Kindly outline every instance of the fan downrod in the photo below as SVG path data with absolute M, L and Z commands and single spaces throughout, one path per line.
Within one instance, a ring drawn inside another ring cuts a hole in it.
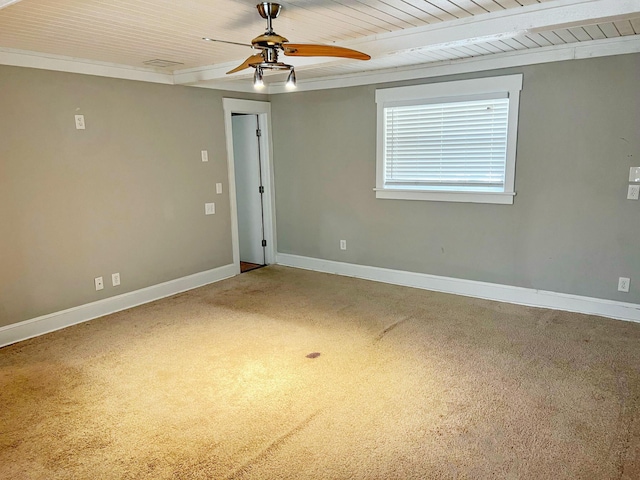
M 272 26 L 272 20 L 278 17 L 281 10 L 281 5 L 277 3 L 263 2 L 256 5 L 261 17 L 267 20 L 267 28 L 265 34 L 267 35 L 274 34 Z

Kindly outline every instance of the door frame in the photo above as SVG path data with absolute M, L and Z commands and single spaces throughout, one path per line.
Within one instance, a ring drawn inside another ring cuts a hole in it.
M 223 103 L 227 157 L 229 202 L 230 206 L 233 261 L 236 268 L 236 273 L 240 274 L 240 264 L 238 218 L 236 193 L 235 170 L 233 144 L 233 134 L 232 117 L 233 113 L 258 115 L 258 123 L 262 134 L 259 138 L 261 162 L 263 176 L 262 181 L 265 191 L 263 198 L 264 232 L 264 238 L 267 242 L 265 249 L 265 261 L 267 265 L 275 263 L 276 253 L 276 239 L 274 173 L 272 160 L 273 156 L 271 125 L 271 111 L 269 102 L 237 99 L 233 98 L 223 98 Z

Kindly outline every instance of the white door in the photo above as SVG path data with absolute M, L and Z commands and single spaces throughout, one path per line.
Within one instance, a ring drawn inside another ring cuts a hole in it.
M 258 116 L 253 114 L 249 115 L 232 115 L 232 128 L 238 226 L 240 261 L 264 265 L 265 261 L 265 250 L 263 246 L 264 233 L 263 218 L 260 144 L 258 134 Z

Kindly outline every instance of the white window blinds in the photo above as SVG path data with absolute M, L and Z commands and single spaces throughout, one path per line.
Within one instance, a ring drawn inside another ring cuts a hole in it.
M 489 192 L 502 192 L 505 188 L 509 98 L 503 97 L 453 102 L 384 106 L 384 187 L 395 189 L 414 189 Z

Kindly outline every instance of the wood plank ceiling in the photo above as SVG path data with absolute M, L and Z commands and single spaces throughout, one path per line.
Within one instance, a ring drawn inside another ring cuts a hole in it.
M 52 55 L 153 70 L 167 73 L 231 65 L 242 62 L 252 51 L 246 47 L 202 41 L 203 36 L 244 43 L 263 32 L 265 25 L 257 12 L 254 0 L 22 0 L 15 2 L 0 2 L 0 33 L 0 51 L 43 56 Z M 577 4 L 578 0 L 441 0 L 282 0 L 283 11 L 274 24 L 276 31 L 297 43 L 338 44 L 357 48 L 358 42 L 400 32 L 472 21 L 510 12 L 526 11 L 542 4 Z M 390 55 L 375 55 L 371 62 L 337 61 L 307 65 L 302 76 L 310 78 L 481 56 L 640 34 L 640 4 L 636 15 L 629 15 L 606 22 L 580 24 L 546 31 L 529 32 L 490 40 L 482 39 L 426 49 L 415 48 Z

